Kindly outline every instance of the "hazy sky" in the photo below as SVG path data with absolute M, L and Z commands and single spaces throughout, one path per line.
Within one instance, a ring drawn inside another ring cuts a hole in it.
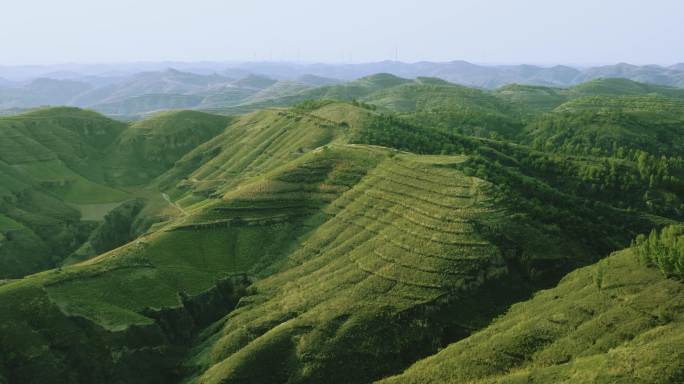
M 442 61 L 460 59 L 482 63 L 553 63 L 586 64 L 618 62 L 673 64 L 684 60 L 684 0 L 452 0 L 340 0 L 334 1 L 310 0 L 0 0 L 0 64 L 49 64 L 71 62 L 116 62 L 170 60 L 269 60 L 345 62 L 357 62 L 393 59 L 397 48 L 402 61 Z

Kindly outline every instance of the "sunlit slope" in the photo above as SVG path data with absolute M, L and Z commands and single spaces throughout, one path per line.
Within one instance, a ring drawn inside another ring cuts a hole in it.
M 176 188 L 174 196 L 191 198 L 223 193 L 231 189 L 240 181 L 263 173 L 297 158 L 318 147 L 339 140 L 343 140 L 354 127 L 354 123 L 360 123 L 370 112 L 346 103 L 334 103 L 316 111 L 276 110 L 263 110 L 240 117 L 220 134 L 193 150 L 183 157 L 167 172 L 159 178 L 159 183 L 162 188 Z
M 477 224 L 496 226 L 505 214 L 487 197 L 488 183 L 465 175 L 451 166 L 464 161 L 462 157 L 400 155 L 388 157 L 353 188 L 340 196 L 325 210 L 331 218 L 316 229 L 290 254 L 284 271 L 256 283 L 253 288 L 256 293 L 207 335 L 188 364 L 199 366 L 203 371 L 195 380 L 203 383 L 226 382 L 363 382 L 395 370 L 436 348 L 442 338 L 454 337 L 439 318 L 439 311 L 447 312 L 451 301 L 474 294 L 486 283 L 507 273 L 507 268 L 499 249 L 478 233 Z M 351 147 L 359 151 L 374 151 L 367 147 Z
M 684 286 L 680 281 L 666 279 L 657 269 L 650 269 L 638 264 L 631 249 L 615 254 L 596 264 L 570 273 L 555 288 L 540 292 L 531 300 L 514 305 L 507 313 L 487 328 L 415 364 L 404 373 L 381 383 L 532 383 L 678 383 L 684 381 L 684 320 L 681 310 L 684 305 Z

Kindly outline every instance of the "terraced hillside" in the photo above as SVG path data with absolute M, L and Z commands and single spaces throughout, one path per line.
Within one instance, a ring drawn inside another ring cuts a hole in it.
M 232 117 L 189 111 L 166 112 L 135 123 L 119 123 L 92 112 L 60 108 L 0 119 L 0 145 L 13 150 L 0 153 L 0 268 L 15 268 L 0 279 L 0 382 L 207 383 L 363 383 L 385 379 L 392 381 L 515 382 L 519 379 L 544 381 L 627 380 L 628 373 L 650 383 L 660 381 L 643 362 L 622 365 L 621 357 L 634 358 L 639 347 L 670 382 L 682 376 L 675 351 L 680 342 L 679 282 L 666 280 L 634 262 L 627 250 L 593 267 L 571 273 L 555 289 L 533 296 L 536 291 L 557 285 L 562 276 L 627 246 L 636 235 L 684 219 L 684 165 L 681 160 L 680 103 L 672 98 L 650 95 L 575 98 L 544 114 L 492 94 L 431 79 L 407 80 L 380 74 L 330 91 L 349 99 L 363 93 L 362 101 L 300 100 L 291 108 L 270 108 Z M 605 375 L 589 376 L 592 364 L 615 367 Z M 264 90 L 271 86 L 257 77 L 250 86 Z M 580 140 L 564 145 L 566 137 Z
M 346 103 L 334 103 L 316 111 L 308 112 L 288 110 L 263 110 L 240 117 L 227 130 L 191 151 L 177 162 L 170 170 L 160 177 L 160 185 L 164 188 L 176 188 L 173 196 L 190 198 L 225 193 L 244 179 L 264 173 L 299 157 L 303 154 L 321 146 L 338 140 L 342 140 L 364 120 L 368 112 L 362 109 Z
M 144 382 L 164 380 L 179 374 L 173 367 L 189 339 L 218 315 L 229 311 L 243 293 L 238 288 L 246 277 L 264 273 L 296 243 L 297 238 L 311 229 L 311 224 L 321 220 L 315 216 L 318 209 L 353 184 L 362 174 L 365 162 L 373 163 L 373 157 L 343 157 L 328 151 L 321 151 L 263 180 L 259 180 L 226 198 L 211 201 L 180 219 L 125 246 L 79 264 L 35 275 L 19 281 L 0 286 L 0 299 L 8 310 L 1 313 L 2 319 L 0 372 L 10 381 L 39 382 L 45 379 L 110 382 L 119 379 L 129 382 Z M 21 320 L 32 310 L 22 304 L 29 301 L 41 303 L 32 323 Z M 143 358 L 148 368 L 134 374 L 129 363 Z M 62 338 L 74 331 L 82 335 L 76 338 Z M 93 367 L 87 370 L 73 369 L 81 366 Z
M 257 294 L 206 334 L 189 363 L 200 368 L 199 382 L 306 382 L 326 380 L 330 382 L 360 382 L 397 369 L 411 360 L 436 348 L 442 339 L 452 337 L 465 330 L 449 329 L 439 323 L 440 307 L 457 306 L 458 297 L 474 294 L 485 284 L 506 274 L 507 269 L 499 249 L 478 234 L 475 223 L 494 226 L 502 223 L 503 212 L 495 207 L 487 196 L 488 183 L 464 175 L 450 166 L 465 160 L 460 157 L 420 157 L 399 154 L 385 159 L 355 186 L 330 204 L 326 211 L 330 218 L 307 236 L 301 245 L 288 256 L 288 266 L 284 271 L 256 283 L 253 287 Z M 285 356 L 289 357 L 267 371 L 260 368 Z M 361 147 L 351 147 L 345 151 L 369 152 L 378 150 Z
M 497 248 L 477 235 L 469 219 L 498 221 L 500 215 L 486 198 L 487 183 L 464 176 L 448 166 L 463 161 L 460 157 L 425 158 L 408 155 L 391 156 L 392 151 L 356 146 L 336 146 L 308 154 L 265 178 L 259 178 L 215 201 L 209 201 L 186 216 L 128 245 L 92 260 L 0 286 L 0 301 L 12 307 L 28 300 L 41 301 L 45 311 L 31 324 L 21 324 L 22 308 L 3 312 L 3 371 L 8 380 L 32 381 L 44 377 L 66 377 L 69 368 L 56 362 L 68 357 L 70 364 L 84 364 L 88 352 L 101 355 L 110 351 L 124 354 L 120 362 L 104 358 L 91 363 L 98 369 L 78 378 L 108 381 L 118 377 L 117 368 L 139 355 L 160 363 L 173 361 L 174 342 L 192 336 L 203 323 L 196 319 L 177 326 L 160 321 L 157 314 L 144 308 L 179 307 L 177 292 L 195 295 L 234 274 L 257 275 L 283 271 L 251 288 L 259 304 L 243 306 L 240 319 L 249 319 L 249 327 L 266 327 L 278 319 L 283 321 L 297 311 L 305 312 L 291 322 L 320 321 L 320 326 L 329 327 L 326 315 L 340 319 L 358 313 L 347 325 L 364 324 L 376 315 L 390 316 L 440 298 L 449 291 L 468 292 L 506 271 Z M 331 274 L 337 277 L 315 291 L 298 291 L 296 286 L 312 284 Z M 387 291 L 386 301 L 362 301 L 365 292 Z M 316 294 L 285 311 L 273 310 L 301 295 Z M 205 373 L 209 377 L 219 372 L 231 376 L 241 371 L 225 371 L 225 362 Z M 83 337 L 69 341 L 56 335 L 87 329 Z M 134 329 L 146 336 L 137 347 L 129 344 Z M 292 281 L 293 291 L 274 289 L 273 282 Z M 411 212 L 400 202 L 408 197 L 420 202 Z M 229 351 L 222 341 L 216 344 L 216 359 Z M 32 339 L 30 346 L 19 342 L 38 332 L 46 339 Z M 42 344 L 44 352 L 32 359 L 30 349 Z M 338 307 L 345 313 L 322 312 L 318 309 Z M 394 354 L 413 345 L 407 344 L 383 353 Z M 188 360 L 188 364 L 206 363 L 203 356 Z M 349 297 L 334 294 L 346 285 Z M 256 339 L 248 345 L 260 345 L 269 337 Z M 43 329 L 41 325 L 46 320 L 58 325 Z M 294 365 L 304 369 L 310 364 L 304 360 Z M 261 301 L 268 294 L 274 295 L 270 302 Z M 339 300 L 349 304 L 362 300 L 345 309 Z M 434 339 L 421 348 L 433 348 Z M 321 375 L 325 370 L 311 371 L 311 375 Z M 377 375 L 377 371 L 369 370 L 364 376 Z M 418 183 L 414 177 L 422 175 L 424 182 Z M 233 340 L 227 329 L 224 340 Z M 248 375 L 257 374 L 247 365 Z M 340 257 L 344 249 L 350 252 L 348 256 Z M 422 253 L 419 259 L 414 259 L 419 248 Z M 230 310 L 219 306 L 217 312 Z M 266 312 L 268 316 L 254 321 Z M 440 208 L 452 207 L 444 213 Z
M 658 271 L 639 265 L 631 249 L 617 253 L 594 265 L 575 271 L 564 278 L 557 287 L 537 293 L 532 299 L 512 306 L 510 310 L 491 325 L 466 339 L 451 345 L 433 356 L 420 361 L 400 375 L 379 382 L 383 383 L 513 383 L 528 382 L 559 383 L 678 383 L 684 381 L 684 321 L 681 310 L 684 306 L 684 285 L 679 281 L 667 279 Z
M 506 232 L 508 212 L 490 197 L 492 184 L 463 174 L 464 156 L 418 156 L 370 146 L 336 144 L 311 151 L 244 182 L 238 187 L 193 205 L 185 215 L 165 224 L 137 240 L 94 259 L 0 286 L 0 300 L 9 310 L 3 311 L 0 373 L 10 381 L 37 382 L 74 375 L 72 381 L 145 382 L 195 377 L 199 380 L 305 381 L 321 379 L 346 368 L 357 376 L 333 375 L 338 381 L 366 381 L 403 370 L 408 364 L 481 327 L 513 300 L 528 294 L 532 286 L 519 262 L 535 254 L 534 243 L 518 243 L 520 254 L 501 247 L 491 234 Z M 331 116 L 340 110 L 332 104 L 315 113 Z M 267 371 L 260 367 L 274 359 L 287 362 Z M 258 279 L 244 292 L 244 278 Z M 239 308 L 220 320 L 242 297 Z M 41 310 L 23 305 L 27 302 L 40 303 Z M 22 322 L 31 312 L 34 320 L 29 323 Z M 82 336 L 74 338 L 61 337 L 76 332 Z M 488 307 L 476 305 L 486 299 Z M 144 368 L 134 362 L 146 361 Z

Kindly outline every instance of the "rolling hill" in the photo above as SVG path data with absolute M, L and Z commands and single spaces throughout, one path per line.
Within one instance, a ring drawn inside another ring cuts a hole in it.
M 389 74 L 382 73 L 361 78 L 347 83 L 317 87 L 318 88 L 308 89 L 293 94 L 256 101 L 239 104 L 222 108 L 209 109 L 210 112 L 225 114 L 232 114 L 249 112 L 264 108 L 281 107 L 288 107 L 307 100 L 318 99 L 349 100 L 361 99 L 379 90 L 392 87 L 412 82 L 411 80 L 405 79 Z
M 537 293 L 532 299 L 515 305 L 488 327 L 459 342 L 453 344 L 430 357 L 420 361 L 400 375 L 384 380 L 379 383 L 502 383 L 537 382 L 570 383 L 582 382 L 603 383 L 676 383 L 684 380 L 684 358 L 682 354 L 684 321 L 679 310 L 683 305 L 683 283 L 667 279 L 657 271 L 638 264 L 632 250 L 628 249 L 617 253 L 594 265 L 570 273 L 554 288 Z
M 0 261 L 4 265 L 0 277 L 18 277 L 57 265 L 84 243 L 110 210 L 134 197 L 144 197 L 150 208 L 144 212 L 146 216 L 155 216 L 163 210 L 167 203 L 159 204 L 160 194 L 139 187 L 172 167 L 174 162 L 199 144 L 219 133 L 228 125 L 230 118 L 203 114 L 199 112 L 169 112 L 129 126 L 109 119 L 96 113 L 72 108 L 52 108 L 39 110 L 0 119 L 0 163 L 2 167 L 2 186 L 3 202 L 0 206 L 2 241 Z M 141 224 L 143 231 L 149 224 Z M 137 217 L 129 217 L 131 223 Z M 140 217 L 143 222 L 150 220 Z
M 536 111 L 548 112 L 564 103 L 577 98 L 607 96 L 651 96 L 655 95 L 677 99 L 684 99 L 684 89 L 680 88 L 644 83 L 621 78 L 599 78 L 568 88 L 557 88 L 514 84 L 502 87 L 494 91 L 494 94 L 519 106 L 530 108 Z
M 681 128 L 684 123 L 684 100 L 651 95 L 647 96 L 631 96 L 609 97 L 603 96 L 578 98 L 564 103 L 555 108 L 552 113 L 538 118 L 530 123 L 524 131 L 531 145 L 536 147 L 577 153 L 615 155 L 619 152 L 621 157 L 635 157 L 634 149 L 646 151 L 655 155 L 678 156 L 684 148 L 681 135 Z
M 432 78 L 405 79 L 380 73 L 348 83 L 295 90 L 287 96 L 268 96 L 283 83 L 252 76 L 241 85 L 219 84 L 223 88 L 251 89 L 248 97 L 259 99 L 222 112 L 257 110 L 231 117 L 195 111 L 167 111 L 130 123 L 117 122 L 95 112 L 69 108 L 49 108 L 0 119 L 0 298 L 0 383 L 85 382 L 273 383 L 460 382 L 580 381 L 666 383 L 681 379 L 681 283 L 639 263 L 628 247 L 637 235 L 684 220 L 684 165 L 681 160 L 681 102 L 673 88 L 604 79 L 570 89 L 512 86 L 491 93 Z
M 684 86 L 684 74 L 675 67 L 663 67 L 655 65 L 638 66 L 625 63 L 619 63 L 619 64 L 590 68 L 576 78 L 576 82 L 582 82 L 596 78 L 615 77 L 624 78 L 640 82 L 682 87 L 680 86 Z
M 682 92 L 658 88 L 683 86 L 684 73 L 676 67 L 638 66 L 626 64 L 580 69 L 559 65 L 551 67 L 524 65 L 484 66 L 461 61 L 443 63 L 422 62 L 410 64 L 397 62 L 387 62 L 347 65 L 305 65 L 282 63 L 249 63 L 222 70 L 215 66 L 193 68 L 185 63 L 176 63 L 139 65 L 139 71 L 135 73 L 135 66 L 116 71 L 108 67 L 106 71 L 98 74 L 96 65 L 86 73 L 62 68 L 52 71 L 42 71 L 38 68 L 22 68 L 19 72 L 29 71 L 20 81 L 8 82 L 0 85 L 0 112 L 13 109 L 52 105 L 69 105 L 89 108 L 122 120 L 136 120 L 155 112 L 173 109 L 196 109 L 220 113 L 244 113 L 267 107 L 291 106 L 308 98 L 359 99 L 369 94 L 367 80 L 379 73 L 408 79 L 437 78 L 471 87 L 492 90 L 503 87 L 499 93 L 505 97 L 532 97 L 536 86 L 557 88 L 574 86 L 587 82 L 610 80 L 611 84 L 593 84 L 594 89 L 569 90 L 567 97 L 571 98 L 594 93 L 618 95 L 648 92 L 667 93 L 669 97 Z M 634 87 L 631 81 L 653 84 Z M 394 84 L 385 83 L 381 88 L 387 88 Z M 183 70 L 172 69 L 172 64 Z M 382 84 L 375 79 L 370 82 Z M 35 72 L 34 78 L 27 75 Z M 544 98 L 548 102 L 554 98 Z

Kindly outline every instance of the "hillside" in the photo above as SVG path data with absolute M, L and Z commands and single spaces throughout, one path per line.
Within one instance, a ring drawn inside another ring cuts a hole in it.
M 19 277 L 58 265 L 86 242 L 92 232 L 100 228 L 107 213 L 119 205 L 134 197 L 144 197 L 147 207 L 140 217 L 138 213 L 127 218 L 129 226 L 136 220 L 140 221 L 135 232 L 146 229 L 158 215 L 165 216 L 165 203 L 159 204 L 160 193 L 131 187 L 147 183 L 173 166 L 174 162 L 198 145 L 224 130 L 231 119 L 197 112 L 169 112 L 129 126 L 106 118 L 96 113 L 72 108 L 52 108 L 39 110 L 0 119 L 0 159 L 3 197 L 0 206 L 0 231 L 2 235 L 0 245 L 0 278 Z M 122 245 L 121 241 L 110 242 L 111 247 Z M 101 246 L 98 253 L 112 248 Z
M 538 148 L 596 155 L 615 155 L 619 152 L 621 157 L 630 156 L 630 149 L 638 149 L 656 155 L 678 156 L 684 149 L 681 133 L 681 127 L 684 122 L 684 100 L 650 95 L 648 96 L 627 96 L 611 97 L 603 96 L 578 98 L 564 103 L 555 108 L 552 113 L 537 118 L 526 127 L 525 134 L 529 143 Z
M 145 184 L 173 167 L 175 162 L 198 146 L 224 131 L 231 121 L 230 118 L 191 111 L 173 111 L 160 113 L 138 122 L 134 123 L 116 139 L 106 153 L 107 177 L 110 183 L 117 185 L 136 185 Z
M 160 187 L 165 188 L 175 188 L 172 196 L 193 199 L 222 194 L 236 186 L 238 182 L 268 171 L 347 134 L 355 115 L 364 116 L 364 109 L 341 103 L 327 106 L 315 113 L 281 110 L 263 110 L 242 116 L 233 123 L 229 129 L 191 151 L 183 157 L 167 172 L 160 177 Z
M 342 84 L 330 85 L 305 90 L 291 95 L 287 95 L 253 102 L 249 102 L 223 108 L 218 108 L 210 109 L 211 112 L 227 114 L 242 113 L 253 111 L 264 108 L 292 106 L 302 101 L 314 99 L 328 99 L 349 101 L 363 98 L 376 91 L 392 87 L 411 82 L 410 80 L 401 78 L 390 74 L 375 74 Z
M 49 67 L 18 68 L 6 67 L 0 68 L 0 74 L 11 79 L 0 83 L 0 115 L 15 109 L 26 109 L 51 105 L 67 105 L 90 108 L 123 120 L 137 120 L 151 113 L 170 109 L 187 108 L 232 114 L 248 112 L 267 107 L 293 105 L 307 98 L 334 98 L 349 100 L 367 94 L 360 79 L 373 77 L 380 73 L 412 80 L 422 78 L 439 78 L 449 82 L 486 90 L 504 89 L 503 96 L 511 92 L 510 86 L 523 86 L 518 91 L 528 94 L 537 87 L 572 88 L 585 82 L 604 81 L 614 82 L 627 81 L 623 95 L 646 90 L 629 89 L 631 82 L 648 83 L 653 92 L 660 93 L 659 87 L 684 87 L 684 72 L 679 65 L 665 67 L 652 65 L 638 66 L 623 63 L 598 67 L 578 68 L 562 65 L 545 67 L 532 65 L 478 65 L 464 61 L 408 63 L 385 61 L 376 63 L 352 64 L 235 63 L 226 68 L 213 63 L 191 65 L 191 63 L 142 63 L 127 65 L 96 65 L 68 69 L 68 64 L 52 71 Z M 614 87 L 621 84 L 610 84 L 606 90 L 615 96 Z M 300 97 L 294 95 L 307 90 L 313 91 Z M 347 89 L 329 86 L 348 85 Z
M 80 215 L 78 211 L 46 192 L 24 172 L 18 171 L 4 161 L 0 161 L 0 279 L 21 277 L 34 272 L 44 270 L 54 266 L 59 256 L 63 256 L 73 250 L 73 243 L 84 242 L 90 227 L 79 223 Z
M 684 74 L 675 67 L 663 67 L 655 65 L 638 66 L 625 63 L 619 63 L 619 64 L 590 68 L 577 77 L 577 81 L 581 82 L 600 77 L 621 77 L 641 82 L 682 87 L 684 84 Z
M 603 97 L 608 96 L 612 97 L 635 96 L 658 96 L 684 100 L 684 89 L 647 83 L 639 82 L 623 78 L 598 78 L 567 88 L 559 88 L 514 84 L 508 85 L 495 90 L 494 94 L 517 105 L 532 109 L 533 111 L 544 112 L 550 111 L 564 103 L 578 98 L 589 97 Z
M 322 86 L 255 103 L 285 104 L 230 117 L 195 111 L 167 111 L 130 123 L 117 122 L 95 112 L 69 108 L 49 108 L 0 119 L 0 191 L 0 354 L 0 382 L 131 383 L 169 382 L 200 383 L 364 383 L 385 379 L 394 382 L 515 382 L 520 379 L 575 382 L 585 377 L 610 382 L 636 375 L 645 383 L 677 381 L 682 373 L 674 352 L 681 341 L 679 283 L 637 263 L 629 249 L 599 261 L 613 252 L 628 247 L 637 235 L 684 220 L 684 165 L 682 161 L 681 100 L 632 83 L 600 81 L 574 89 L 512 86 L 492 93 L 431 78 L 405 79 L 380 73 L 351 83 Z M 280 83 L 250 77 L 251 95 L 267 94 Z M 644 361 L 623 367 L 619 357 L 640 353 L 657 363 L 653 372 Z M 616 367 L 605 373 L 590 370 L 595 365 Z
M 125 129 L 125 125 L 112 121 L 94 113 L 68 108 L 40 110 L 0 119 L 0 154 L 2 203 L 0 203 L 0 266 L 0 278 L 21 276 L 52 267 L 86 240 L 94 224 L 80 221 L 79 204 L 101 204 L 114 203 L 126 199 L 127 193 L 103 184 L 98 165 L 102 152 L 109 142 Z
M 514 383 L 523 382 L 574 383 L 581 382 L 604 383 L 676 383 L 684 381 L 684 319 L 680 310 L 684 305 L 684 287 L 681 282 L 667 279 L 655 269 L 650 269 L 638 264 L 632 250 L 628 249 L 617 253 L 594 265 L 573 272 L 567 276 L 554 288 L 537 293 L 532 299 L 515 305 L 488 327 L 415 364 L 401 375 L 380 381 L 384 383 Z
M 46 309 L 33 323 L 51 322 L 44 339 L 30 342 L 45 346 L 34 364 L 26 365 L 30 351 L 14 340 L 24 340 L 37 329 L 18 322 L 27 307 L 6 311 L 3 323 L 17 339 L 5 339 L 1 345 L 14 351 L 14 358 L 3 362 L 3 376 L 27 382 L 45 377 L 64 377 L 66 366 L 55 363 L 67 357 L 72 365 L 89 364 L 93 369 L 79 372 L 79 380 L 111 381 L 121 377 L 130 382 L 169 379 L 173 372 L 166 364 L 179 364 L 178 349 L 187 351 L 182 372 L 208 382 L 244 380 L 270 382 L 288 379 L 300 382 L 330 376 L 341 382 L 363 381 L 399 371 L 413 361 L 481 326 L 514 299 L 526 296 L 535 284 L 544 284 L 543 272 L 591 258 L 578 238 L 561 234 L 564 244 L 549 255 L 550 245 L 557 241 L 535 229 L 534 224 L 507 225 L 509 204 L 500 201 L 490 183 L 463 173 L 468 159 L 462 156 L 422 156 L 357 145 L 335 145 L 302 156 L 221 196 L 197 205 L 185 215 L 125 246 L 83 263 L 0 286 L 0 302 L 12 304 L 31 300 Z M 246 274 L 253 279 L 271 274 L 244 292 L 227 288 L 240 282 L 231 276 Z M 498 246 L 503 228 L 516 228 L 505 237 L 520 251 L 508 253 Z M 200 330 L 226 313 L 237 300 L 234 294 L 245 295 L 236 311 L 199 335 Z M 295 353 L 282 368 L 262 370 L 262 364 Z M 510 294 L 497 304 L 477 311 L 475 303 L 484 299 L 501 300 L 503 290 Z M 77 330 L 89 330 L 82 338 L 68 340 L 54 337 Z M 131 377 L 132 360 L 145 358 L 146 368 Z M 234 282 L 217 288 L 221 294 L 200 293 L 222 279 Z M 54 348 L 55 343 L 67 342 L 68 356 Z M 132 330 L 146 337 L 132 345 Z M 104 356 L 113 351 L 122 356 L 115 361 Z M 466 324 L 462 327 L 452 323 L 454 314 Z M 356 376 L 340 375 L 342 371 L 355 372 Z M 458 315 L 464 306 L 474 309 Z

